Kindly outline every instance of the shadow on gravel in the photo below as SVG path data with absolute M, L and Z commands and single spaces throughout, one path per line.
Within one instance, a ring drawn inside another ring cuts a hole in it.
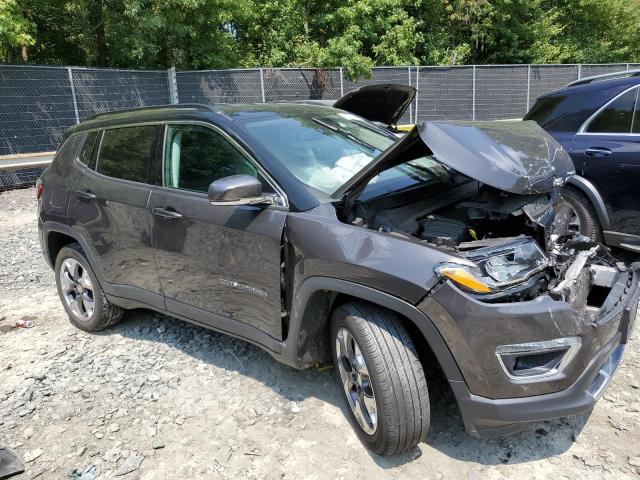
M 192 357 L 221 369 L 247 376 L 262 383 L 289 401 L 300 401 L 311 396 L 339 407 L 347 419 L 347 411 L 334 378 L 332 369 L 298 371 L 279 363 L 261 349 L 241 340 L 146 310 L 134 310 L 127 313 L 123 322 L 114 328 L 98 335 L 117 334 L 134 339 L 164 343 L 173 348 L 179 349 Z M 443 375 L 438 371 L 428 373 L 431 408 L 431 425 L 426 445 L 454 459 L 488 465 L 525 463 L 561 454 L 569 448 L 578 436 L 589 415 L 567 418 L 533 424 L 520 433 L 496 439 L 477 439 L 466 433 L 454 397 Z M 383 457 L 370 453 L 373 460 L 382 468 L 394 468 L 412 461 L 429 451 L 424 443 L 412 450 L 396 457 Z
M 559 455 L 569 449 L 579 435 L 588 418 L 588 414 L 531 424 L 521 432 L 512 435 L 491 439 L 481 439 L 473 437 L 466 432 L 453 393 L 440 370 L 427 373 L 431 413 L 431 424 L 426 444 L 420 444 L 411 451 L 396 457 L 382 457 L 369 453 L 374 461 L 383 468 L 394 468 L 414 460 L 423 454 L 429 455 L 427 445 L 453 459 L 485 465 L 514 464 L 530 462 Z

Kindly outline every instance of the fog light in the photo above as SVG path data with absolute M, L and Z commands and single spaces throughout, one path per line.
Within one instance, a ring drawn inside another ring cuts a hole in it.
M 501 366 L 509 378 L 516 380 L 527 380 L 554 375 L 565 368 L 571 362 L 581 345 L 580 337 L 567 337 L 544 341 L 498 346 L 495 352 Z

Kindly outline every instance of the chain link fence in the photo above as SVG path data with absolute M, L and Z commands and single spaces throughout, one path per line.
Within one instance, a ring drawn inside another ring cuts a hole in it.
M 394 83 L 413 85 L 419 92 L 401 121 L 411 123 L 427 120 L 489 120 L 522 117 L 539 96 L 578 78 L 639 68 L 640 64 L 603 64 L 599 65 L 515 65 L 376 67 L 369 78 L 353 81 L 346 79 L 342 69 L 274 68 L 191 71 L 160 70 L 154 71 L 91 68 L 0 65 L 0 190 L 33 184 L 42 170 L 42 166 L 15 167 L 16 155 L 55 151 L 66 128 L 99 113 L 128 108 L 176 103 L 244 103 L 336 99 L 367 84 Z

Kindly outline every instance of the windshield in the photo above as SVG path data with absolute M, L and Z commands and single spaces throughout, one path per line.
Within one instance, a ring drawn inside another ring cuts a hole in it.
M 244 124 L 247 131 L 289 169 L 294 176 L 307 185 L 330 195 L 387 148 L 394 143 L 395 137 L 391 134 L 382 133 L 378 128 L 351 114 L 329 109 L 315 109 L 307 113 L 295 112 L 247 120 Z

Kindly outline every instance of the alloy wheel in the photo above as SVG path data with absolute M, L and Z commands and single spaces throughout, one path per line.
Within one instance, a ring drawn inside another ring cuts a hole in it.
M 72 258 L 67 258 L 62 262 L 59 274 L 61 283 L 62 295 L 67 305 L 76 318 L 82 321 L 89 321 L 93 315 L 95 307 L 94 288 L 90 277 L 86 269 L 76 260 Z
M 370 435 L 375 434 L 378 419 L 376 401 L 369 372 L 361 350 L 353 335 L 346 328 L 342 327 L 338 331 L 336 337 L 336 354 L 339 373 L 347 400 L 356 419 L 364 431 Z

